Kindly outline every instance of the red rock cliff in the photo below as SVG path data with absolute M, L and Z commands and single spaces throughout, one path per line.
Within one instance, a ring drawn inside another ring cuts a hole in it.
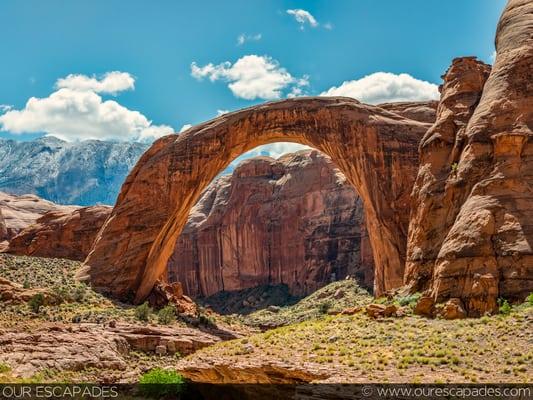
M 497 53 L 496 61 L 491 72 L 489 67 L 471 58 L 456 60 L 446 75 L 438 111 L 437 121 L 422 140 L 420 151 L 421 164 L 413 192 L 414 208 L 409 232 L 406 268 L 406 282 L 414 289 L 426 289 L 431 299 L 437 302 L 448 300 L 474 317 L 496 309 L 499 296 L 513 300 L 523 299 L 533 288 L 533 91 L 533 3 L 529 0 L 510 0 L 499 22 L 496 41 Z
M 353 187 L 325 155 L 313 150 L 284 155 L 277 160 L 267 157 L 258 157 L 241 162 L 232 175 L 220 177 L 209 186 L 193 209 L 169 261 L 169 280 L 181 282 L 186 294 L 193 296 L 207 296 L 222 290 L 236 290 L 264 284 L 286 283 L 294 295 L 305 295 L 328 283 L 332 276 L 340 280 L 348 275 L 355 276 L 370 290 L 373 284 L 373 265 L 370 246 L 364 223 L 362 202 Z

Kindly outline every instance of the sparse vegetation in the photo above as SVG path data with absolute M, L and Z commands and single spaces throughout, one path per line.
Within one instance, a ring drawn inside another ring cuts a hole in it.
M 44 298 L 43 294 L 39 293 L 36 293 L 28 302 L 28 304 L 33 313 L 38 314 L 40 311 L 44 303 Z
M 159 324 L 168 325 L 176 321 L 176 306 L 170 304 L 159 310 L 157 316 Z
M 139 320 L 144 322 L 149 321 L 149 318 L 153 310 L 152 309 L 147 302 L 144 302 L 144 303 L 136 307 L 135 312 L 135 317 Z
M 498 299 L 499 311 L 500 314 L 504 315 L 508 315 L 510 314 L 512 309 L 507 299 Z

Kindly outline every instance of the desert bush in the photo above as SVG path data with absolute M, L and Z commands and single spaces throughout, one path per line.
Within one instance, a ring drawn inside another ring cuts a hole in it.
M 138 320 L 143 321 L 148 321 L 149 317 L 152 312 L 152 308 L 149 306 L 147 302 L 144 302 L 144 303 L 138 306 L 135 310 L 135 316 Z
M 412 295 L 402 296 L 397 298 L 397 301 L 400 306 L 414 306 L 420 298 L 421 297 L 421 293 L 416 292 L 418 293 L 410 294 Z
M 533 292 L 531 293 L 530 293 L 526 299 L 526 301 L 525 301 L 529 306 L 533 306 Z
M 43 294 L 39 293 L 33 296 L 28 302 L 28 304 L 31 310 L 35 313 L 39 313 L 40 310 L 44 303 L 44 298 Z
M 502 298 L 498 299 L 499 311 L 500 314 L 505 315 L 509 315 L 511 311 L 511 307 L 509 303 L 506 299 L 500 299 Z
M 176 307 L 173 305 L 169 304 L 160 310 L 159 311 L 157 315 L 158 321 L 161 324 L 167 325 L 170 324 L 176 320 Z
M 178 394 L 184 390 L 185 384 L 184 378 L 174 370 L 167 370 L 159 368 L 154 368 L 141 376 L 139 383 L 141 392 L 146 396 L 154 398 L 161 398 Z
M 7 365 L 3 363 L 0 363 L 0 373 L 5 373 L 11 371 L 11 368 Z
M 325 314 L 330 310 L 332 306 L 331 302 L 327 301 L 324 302 L 319 305 L 319 306 L 318 310 L 320 314 Z

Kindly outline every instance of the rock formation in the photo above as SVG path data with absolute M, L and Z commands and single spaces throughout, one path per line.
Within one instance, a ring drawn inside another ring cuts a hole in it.
M 413 193 L 413 216 L 410 226 L 407 261 L 406 281 L 413 290 L 428 290 L 422 300 L 429 311 L 428 298 L 433 302 L 449 301 L 449 306 L 464 310 L 469 316 L 478 316 L 496 310 L 498 297 L 514 300 L 523 299 L 533 288 L 533 152 L 533 86 L 531 82 L 533 70 L 533 4 L 530 0 L 510 0 L 499 22 L 496 41 L 497 55 L 495 64 L 492 68 L 472 58 L 455 60 L 445 76 L 436 122 L 423 138 L 420 148 L 420 167 Z
M 353 99 L 333 97 L 306 98 L 302 97 L 255 106 L 244 110 L 226 114 L 176 135 L 172 135 L 158 139 L 141 158 L 126 180 L 112 213 L 99 235 L 94 247 L 86 260 L 86 269 L 79 274 L 79 278 L 89 280 L 99 290 L 123 299 L 135 294 L 136 303 L 144 300 L 153 288 L 154 284 L 165 272 L 168 260 L 191 209 L 209 183 L 237 156 L 259 145 L 279 141 L 293 141 L 311 146 L 327 154 L 356 188 L 364 203 L 367 227 L 376 265 L 374 290 L 376 294 L 401 285 L 403 281 L 407 231 L 410 208 L 410 195 L 418 164 L 418 142 L 430 125 L 406 118 L 378 107 L 362 104 Z
M 59 211 L 67 213 L 73 211 L 79 207 L 73 206 L 61 206 L 40 198 L 34 195 L 24 195 L 18 196 L 0 192 L 0 235 L 0 241 L 11 239 L 28 226 L 32 224 L 39 218 L 46 213 L 50 211 Z
M 258 157 L 239 163 L 233 174 L 220 177 L 208 187 L 192 210 L 168 264 L 169 281 L 182 283 L 185 293 L 191 296 L 208 296 L 223 290 L 238 290 L 265 284 L 287 284 L 292 295 L 307 295 L 330 281 L 332 276 L 341 280 L 348 275 L 357 277 L 362 284 L 369 288 L 373 285 L 373 265 L 364 222 L 362 202 L 353 188 L 325 155 L 314 150 L 285 155 L 277 160 L 267 157 Z
M 436 101 L 428 101 L 426 102 L 400 102 L 379 104 L 379 107 L 417 121 L 428 123 L 434 123 L 436 118 L 436 113 L 438 102 Z
M 36 222 L 22 230 L 18 235 L 11 239 L 5 252 L 13 254 L 43 257 L 65 258 L 75 260 L 84 260 L 89 252 L 98 232 L 111 212 L 111 206 L 94 206 L 70 210 L 57 210 L 48 212 L 36 220 Z

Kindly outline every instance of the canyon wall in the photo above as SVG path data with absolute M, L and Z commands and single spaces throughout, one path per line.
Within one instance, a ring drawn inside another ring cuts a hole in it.
M 426 290 L 426 301 L 439 302 L 448 300 L 473 317 L 496 310 L 498 298 L 521 300 L 533 290 L 533 164 L 533 87 L 531 78 L 533 73 L 533 3 L 529 0 L 510 0 L 499 22 L 496 41 L 497 55 L 495 64 L 492 68 L 472 58 L 456 59 L 445 75 L 436 122 L 423 139 L 420 146 L 420 168 L 413 192 L 413 215 L 410 225 L 406 269 L 406 283 L 414 290 Z
M 98 232 L 111 212 L 111 206 L 93 206 L 69 210 L 56 210 L 47 212 L 32 224 L 28 226 L 11 239 L 4 252 L 12 254 L 45 257 L 65 258 L 75 260 L 82 260 L 86 258 L 92 246 Z
M 335 279 L 342 279 L 349 275 L 358 279 L 362 286 L 373 289 L 373 262 L 364 220 L 362 201 L 353 187 L 325 155 L 314 150 L 285 155 L 276 160 L 268 157 L 256 157 L 240 163 L 232 174 L 218 178 L 208 187 L 192 210 L 168 264 L 168 280 L 181 282 L 185 293 L 191 296 L 207 296 L 223 290 L 237 290 L 264 284 L 287 284 L 293 295 L 306 295 Z

